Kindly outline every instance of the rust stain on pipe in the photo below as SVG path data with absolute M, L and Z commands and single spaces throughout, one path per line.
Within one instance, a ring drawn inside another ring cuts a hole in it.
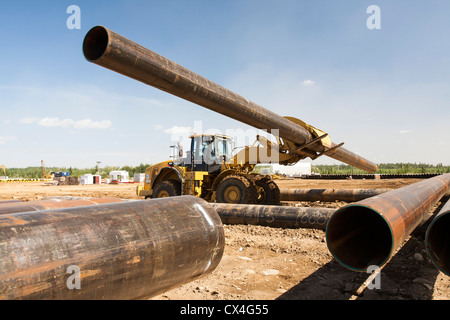
M 279 130 L 279 137 L 291 141 L 301 146 L 312 141 L 315 137 L 305 128 L 247 99 L 191 71 L 168 59 L 102 26 L 96 26 L 87 33 L 83 42 L 83 52 L 86 60 L 179 97 L 256 128 L 270 131 L 274 129 Z M 377 170 L 377 165 L 342 147 L 334 149 L 330 149 L 326 155 L 338 160 L 371 173 Z M 319 143 L 315 143 L 302 151 L 309 153 L 324 152 L 325 147 Z M 336 143 L 331 143 L 331 148 L 337 147 Z
M 352 270 L 365 272 L 369 266 L 374 265 L 381 267 L 388 261 L 395 251 L 417 226 L 424 222 L 429 216 L 429 211 L 449 189 L 450 181 L 450 174 L 445 174 L 422 181 L 348 205 L 336 211 L 328 221 L 326 232 L 328 248 L 336 260 L 344 266 Z
M 425 243 L 428 255 L 435 266 L 441 271 L 448 276 L 450 276 L 450 200 L 448 200 L 428 227 L 425 238 Z
M 325 230 L 329 218 L 336 210 L 331 208 L 309 207 L 274 206 L 239 204 L 216 203 L 212 203 L 213 208 L 217 211 L 224 224 L 244 224 L 257 225 L 281 228 L 311 228 Z
M 192 196 L 175 197 L 58 209 L 0 215 L 0 297 L 4 299 L 66 300 L 79 299 L 119 299 L 123 300 L 148 298 L 212 272 L 217 266 L 222 258 L 225 242 L 222 222 L 214 209 L 205 200 Z M 74 273 L 67 272 L 72 265 L 80 269 L 80 289 L 69 287 L 70 278 Z M 16 221 L 26 221 L 25 225 Z
M 280 197 L 281 201 L 322 201 L 327 202 L 338 201 L 353 202 L 358 201 L 381 194 L 392 190 L 389 189 L 280 189 Z

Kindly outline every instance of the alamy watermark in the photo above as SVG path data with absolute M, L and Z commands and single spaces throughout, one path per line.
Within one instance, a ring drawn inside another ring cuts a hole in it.
M 69 30 L 77 29 L 81 29 L 81 10 L 79 6 L 75 5 L 71 5 L 67 7 L 66 12 L 66 13 L 71 15 L 66 19 L 66 25 Z
M 369 30 L 377 30 L 381 29 L 381 10 L 379 6 L 375 5 L 371 5 L 367 8 L 366 13 L 371 15 L 366 19 L 366 25 Z
M 81 289 L 81 271 L 79 267 L 75 265 L 71 265 L 67 268 L 66 272 L 67 274 L 71 274 L 68 278 L 66 282 L 66 285 L 69 290 L 77 289 Z
M 183 159 L 185 164 L 190 164 L 193 162 L 203 162 L 209 165 L 214 164 L 221 164 L 223 161 L 223 156 L 231 156 L 236 158 L 237 163 L 247 163 L 251 164 L 266 163 L 279 163 L 279 146 L 275 137 L 279 135 L 279 129 L 273 129 L 269 132 L 265 130 L 258 130 L 253 128 L 245 129 L 226 129 L 224 133 L 215 128 L 204 130 L 202 121 L 194 121 L 194 128 L 188 128 L 191 134 L 187 136 L 186 132 L 181 133 L 177 131 L 171 132 L 171 140 L 177 143 L 179 158 L 183 155 L 183 146 L 189 146 L 187 149 L 194 152 L 191 156 L 187 156 Z M 220 146 L 207 139 L 209 135 L 220 136 L 222 135 L 232 139 L 232 146 L 228 146 L 227 154 L 223 154 L 222 144 Z M 194 150 L 190 150 L 190 141 L 189 137 L 193 134 L 195 136 L 206 136 L 199 147 L 194 146 Z M 218 150 L 213 149 L 218 148 Z
M 368 279 L 369 283 L 367 284 L 367 288 L 371 290 L 376 289 L 380 289 L 381 287 L 381 271 L 378 265 L 370 265 L 367 269 L 367 273 L 371 274 Z

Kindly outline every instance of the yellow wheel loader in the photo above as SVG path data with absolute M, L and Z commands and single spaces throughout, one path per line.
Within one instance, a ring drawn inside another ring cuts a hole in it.
M 183 154 L 182 149 L 178 145 L 177 156 L 174 160 L 159 163 L 148 167 L 145 174 L 144 186 L 138 186 L 137 194 L 146 198 L 156 198 L 183 195 L 192 195 L 201 197 L 208 201 L 213 201 L 229 203 L 268 204 L 280 204 L 280 190 L 269 175 L 260 175 L 252 172 L 262 153 L 271 152 L 267 145 L 268 141 L 264 138 L 257 137 L 260 142 L 259 146 L 248 146 L 232 157 L 233 143 L 231 138 L 224 135 L 204 135 L 194 135 L 190 137 L 190 149 L 186 154 L 186 158 L 181 158 Z M 252 150 L 257 151 L 251 155 Z

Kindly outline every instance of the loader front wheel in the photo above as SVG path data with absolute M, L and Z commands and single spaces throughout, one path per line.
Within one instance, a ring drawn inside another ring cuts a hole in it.
M 245 177 L 236 175 L 231 175 L 224 178 L 220 183 L 218 187 L 216 192 L 216 196 L 217 202 L 224 203 L 251 204 L 256 204 L 257 195 L 256 188 Z
M 179 181 L 173 180 L 164 180 L 160 182 L 155 186 L 152 198 L 161 198 L 166 197 L 177 196 L 181 195 L 181 184 Z
M 262 179 L 255 182 L 258 195 L 257 200 L 257 204 L 266 205 L 280 205 L 280 191 L 278 187 L 274 181 L 270 179 Z

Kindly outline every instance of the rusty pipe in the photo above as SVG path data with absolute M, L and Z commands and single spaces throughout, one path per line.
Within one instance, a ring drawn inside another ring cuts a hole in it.
M 369 266 L 374 265 L 380 267 L 386 264 L 395 251 L 417 226 L 429 219 L 429 211 L 449 189 L 450 179 L 450 174 L 445 174 L 431 178 L 348 205 L 336 211 L 329 219 L 326 230 L 327 245 L 334 258 L 344 266 L 352 270 L 365 272 Z
M 56 209 L 94 205 L 103 204 L 123 202 L 123 199 L 113 198 L 87 198 L 83 199 L 79 198 L 80 199 L 69 200 L 53 199 L 43 200 L 29 201 L 19 202 L 15 202 L 0 204 L 0 215 L 5 214 L 36 211 Z
M 328 219 L 335 210 L 330 208 L 310 207 L 276 206 L 255 205 L 241 204 L 217 203 L 212 203 L 213 207 L 217 212 L 224 224 L 247 224 L 273 227 L 280 228 L 311 228 L 325 230 Z
M 448 200 L 427 228 L 425 239 L 425 243 L 428 255 L 435 266 L 441 271 L 448 276 L 450 276 L 450 200 Z
M 280 189 L 280 201 L 323 201 L 325 202 L 336 201 L 355 202 L 390 191 L 389 189 Z
M 222 222 L 216 212 L 205 200 L 191 196 L 176 197 L 41 211 L 0 215 L 0 299 L 69 300 L 82 299 L 86 300 L 115 299 L 123 300 L 148 298 L 212 272 L 216 268 L 222 257 L 224 248 L 224 234 Z
M 294 142 L 300 146 L 312 141 L 315 137 L 306 129 L 299 125 L 246 99 L 239 95 L 193 72 L 154 52 L 102 26 L 95 26 L 87 33 L 83 42 L 83 52 L 87 61 L 94 63 L 189 101 L 256 128 L 270 131 L 277 129 L 281 138 Z M 329 151 L 326 155 L 338 160 L 371 173 L 375 172 L 378 168 L 375 164 L 344 148 L 339 147 Z M 303 151 L 321 152 L 325 151 L 323 146 L 317 142 Z M 330 147 L 338 147 L 333 142 Z

